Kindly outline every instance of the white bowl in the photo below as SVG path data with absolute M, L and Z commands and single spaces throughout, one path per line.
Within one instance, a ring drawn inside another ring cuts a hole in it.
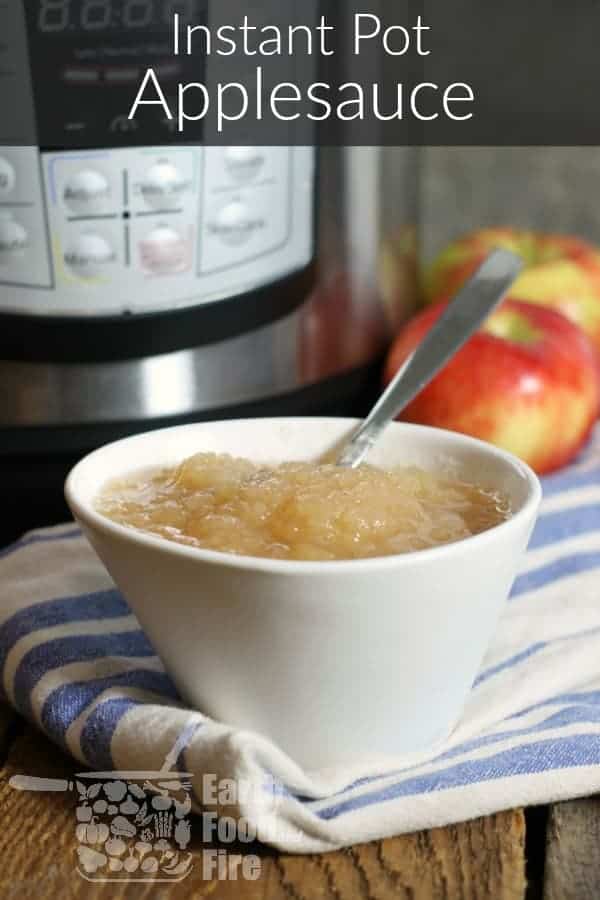
M 172 465 L 199 451 L 225 452 L 266 463 L 316 459 L 354 429 L 355 420 L 331 418 L 280 418 L 202 423 L 146 433 L 105 446 L 86 457 L 71 471 L 66 484 L 66 498 L 77 521 L 127 599 L 184 699 L 197 709 L 218 720 L 268 736 L 302 766 L 313 770 L 378 754 L 401 754 L 425 749 L 446 736 L 459 717 L 511 587 L 535 521 L 541 495 L 538 479 L 524 463 L 492 446 L 458 434 L 401 423 L 391 424 L 372 451 L 368 462 L 385 467 L 414 464 L 506 493 L 514 511 L 507 521 L 477 536 L 428 550 L 383 558 L 329 562 L 303 562 L 245 557 L 187 547 L 112 522 L 94 510 L 96 494 L 108 479 L 151 465 Z

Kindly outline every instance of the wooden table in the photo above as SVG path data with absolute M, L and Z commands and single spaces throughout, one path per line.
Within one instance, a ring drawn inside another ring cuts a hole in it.
M 70 777 L 77 765 L 8 709 L 0 705 L 0 900 L 44 900 L 146 898 L 161 900 L 210 897 L 216 900 L 330 900 L 403 898 L 407 900 L 536 900 L 600 900 L 600 800 L 593 799 L 557 805 L 549 809 L 515 810 L 450 827 L 370 843 L 334 853 L 300 856 L 281 854 L 261 846 L 243 849 L 261 857 L 262 872 L 258 881 L 203 881 L 200 863 L 184 881 L 174 884 L 92 884 L 76 874 L 74 797 L 68 793 L 35 794 L 16 792 L 7 782 L 14 773 L 45 777 Z M 193 853 L 199 857 L 203 846 L 192 843 Z

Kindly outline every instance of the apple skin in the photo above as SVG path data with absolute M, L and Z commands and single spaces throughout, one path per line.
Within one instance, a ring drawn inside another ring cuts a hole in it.
M 519 456 L 540 474 L 546 474 L 568 463 L 586 442 L 600 410 L 600 378 L 596 353 L 587 336 L 560 313 L 525 302 L 506 300 L 399 417 L 404 420 L 461 432 L 490 442 Z M 399 334 L 388 355 L 384 378 L 387 383 L 441 315 L 447 302 L 432 305 L 411 320 Z
M 503 247 L 521 256 L 525 262 L 525 269 L 511 288 L 510 297 L 557 310 L 583 329 L 590 338 L 600 355 L 600 252 L 590 243 L 580 238 L 508 228 L 490 228 L 473 232 L 449 244 L 431 265 L 425 276 L 424 292 L 428 302 L 438 302 L 453 296 L 493 247 Z

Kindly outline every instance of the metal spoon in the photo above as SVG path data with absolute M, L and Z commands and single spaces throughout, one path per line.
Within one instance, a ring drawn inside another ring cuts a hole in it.
M 371 411 L 345 446 L 337 459 L 336 465 L 353 468 L 361 464 L 364 458 L 389 422 L 395 418 L 435 376 L 487 318 L 504 297 L 523 267 L 523 259 L 508 251 L 498 248 L 488 256 L 447 307 L 432 329 L 400 369 Z

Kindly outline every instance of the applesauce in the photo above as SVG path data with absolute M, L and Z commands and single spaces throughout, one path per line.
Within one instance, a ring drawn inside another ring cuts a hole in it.
M 292 462 L 270 467 L 227 455 L 199 453 L 176 467 L 141 471 L 121 480 L 113 480 L 101 490 L 96 505 L 99 512 L 116 522 L 189 546 L 243 555 L 293 560 L 342 560 L 385 556 L 425 549 L 463 539 L 497 525 L 508 517 L 510 511 L 507 498 L 465 482 L 412 467 L 384 470 L 367 465 L 352 469 L 307 462 Z

